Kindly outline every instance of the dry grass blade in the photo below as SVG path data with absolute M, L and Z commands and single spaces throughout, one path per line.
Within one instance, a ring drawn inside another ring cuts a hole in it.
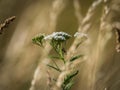
M 81 24 L 81 22 L 83 18 L 83 17 L 81 13 L 81 7 L 79 1 L 80 0 L 75 0 L 73 1 L 75 12 L 76 17 L 78 20 L 78 24 Z
M 80 29 L 78 31 L 86 32 L 90 29 L 92 24 L 91 23 L 91 19 L 94 17 L 96 10 L 100 5 L 103 1 L 104 0 L 98 0 L 94 1 L 88 10 L 85 17 L 83 19 L 81 23 L 81 24 L 78 29 Z
M 116 27 L 114 28 L 116 32 L 116 44 L 117 42 L 116 48 L 117 52 L 120 52 L 120 29 Z
M 47 76 L 48 80 L 47 81 L 47 85 L 49 88 L 49 90 L 52 90 L 52 85 L 53 87 L 52 82 L 52 78 L 50 74 L 49 69 L 47 72 Z
M 15 20 L 16 16 L 13 16 L 7 19 L 1 24 L 0 25 L 0 34 L 2 34 L 5 28 L 7 28 L 10 23 L 14 21 L 12 20 Z

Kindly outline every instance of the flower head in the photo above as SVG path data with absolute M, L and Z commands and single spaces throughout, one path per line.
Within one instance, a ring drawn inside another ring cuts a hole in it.
M 69 39 L 69 38 L 72 36 L 64 32 L 53 32 L 52 34 L 44 36 L 46 35 L 42 34 L 35 36 L 32 40 L 34 41 L 32 42 L 38 45 L 41 46 L 43 45 L 43 41 L 45 41 L 50 40 L 53 45 L 57 45 L 62 43 Z
M 51 39 L 58 41 L 65 41 L 71 37 L 72 36 L 64 32 L 55 32 L 52 34 L 53 38 Z
M 65 41 L 66 40 L 65 37 L 61 36 L 55 36 L 54 35 L 53 40 L 58 41 Z
M 50 40 L 61 41 L 65 41 L 71 37 L 72 36 L 64 32 L 55 32 L 51 34 L 44 37 L 45 40 Z
M 84 33 L 82 33 L 76 32 L 74 35 L 74 37 L 81 38 L 79 39 L 86 40 L 88 37 L 88 35 Z

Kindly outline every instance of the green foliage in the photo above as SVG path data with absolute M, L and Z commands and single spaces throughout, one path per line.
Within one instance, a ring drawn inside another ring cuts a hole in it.
M 65 90 L 70 90 L 73 84 L 73 83 L 72 79 L 77 75 L 79 71 L 78 71 L 71 73 L 66 76 L 62 85 L 62 89 Z
M 75 55 L 77 56 L 73 56 L 70 60 L 71 62 L 76 60 L 80 58 L 81 57 L 83 57 L 83 55 Z
M 49 58 L 54 59 L 60 59 L 60 57 L 58 56 L 49 56 Z
M 37 36 L 32 39 L 33 43 L 34 43 L 40 46 L 43 46 L 43 40 L 45 36 L 43 35 L 39 35 Z
M 63 86 L 63 90 L 70 90 L 74 83 L 74 82 L 71 81 L 71 82 L 66 85 L 65 86 L 64 88 Z

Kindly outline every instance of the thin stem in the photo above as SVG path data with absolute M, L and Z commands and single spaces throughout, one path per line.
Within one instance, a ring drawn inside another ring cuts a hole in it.
M 60 43 L 59 48 L 59 52 L 61 59 L 64 63 L 65 64 L 66 63 L 64 57 L 62 49 L 62 43 Z

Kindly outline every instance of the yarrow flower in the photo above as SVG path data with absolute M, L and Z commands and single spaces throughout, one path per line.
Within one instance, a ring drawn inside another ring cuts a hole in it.
M 55 36 L 54 35 L 53 40 L 58 41 L 65 41 L 66 40 L 65 37 L 61 36 Z
M 65 41 L 71 37 L 72 36 L 64 32 L 54 32 L 53 35 L 53 40 L 64 41 Z
M 64 32 L 55 32 L 51 34 L 44 37 L 45 40 L 50 40 L 61 41 L 65 41 L 71 37 L 72 36 Z
M 44 63 L 47 64 L 48 67 L 55 70 L 59 72 L 60 74 L 58 78 L 56 78 L 57 82 L 52 82 L 57 84 L 56 85 L 60 87 L 63 90 L 70 90 L 73 84 L 74 84 L 73 82 L 73 78 L 80 72 L 77 70 L 73 69 L 75 66 L 75 65 L 73 66 L 72 64 L 83 55 L 72 55 L 69 59 L 68 57 L 67 59 L 65 54 L 67 53 L 65 48 L 66 42 L 68 39 L 72 37 L 72 36 L 67 33 L 63 32 L 55 32 L 49 35 L 41 34 L 40 34 L 36 36 L 32 39 L 34 43 L 38 45 L 43 47 L 44 49 L 44 45 L 45 45 L 49 44 L 51 47 L 55 52 L 52 52 L 50 55 L 50 57 L 52 60 L 53 61 L 52 64 L 48 63 Z M 81 43 L 81 41 L 85 40 L 82 38 L 87 37 L 87 34 L 81 33 L 76 32 L 74 36 L 77 37 L 78 42 L 76 44 L 76 50 L 77 48 Z M 64 64 L 60 66 L 63 66 L 63 68 L 58 65 L 56 61 L 56 59 L 62 62 Z M 45 44 L 44 43 L 44 42 L 48 42 L 47 41 L 49 42 Z M 51 54 L 53 53 L 54 55 Z M 69 67 L 69 72 L 68 70 Z M 71 67 L 72 65 L 72 68 Z
M 85 38 L 85 41 L 88 37 L 88 35 L 84 33 L 75 32 L 77 33 L 73 34 L 75 35 L 73 36 L 84 40 Z
M 64 32 L 55 32 L 49 35 L 45 36 L 45 34 L 41 34 L 37 35 L 32 39 L 33 43 L 34 43 L 40 46 L 43 46 L 43 41 L 45 41 L 49 40 L 53 43 L 55 44 L 56 43 L 62 43 L 67 40 L 72 36 Z

